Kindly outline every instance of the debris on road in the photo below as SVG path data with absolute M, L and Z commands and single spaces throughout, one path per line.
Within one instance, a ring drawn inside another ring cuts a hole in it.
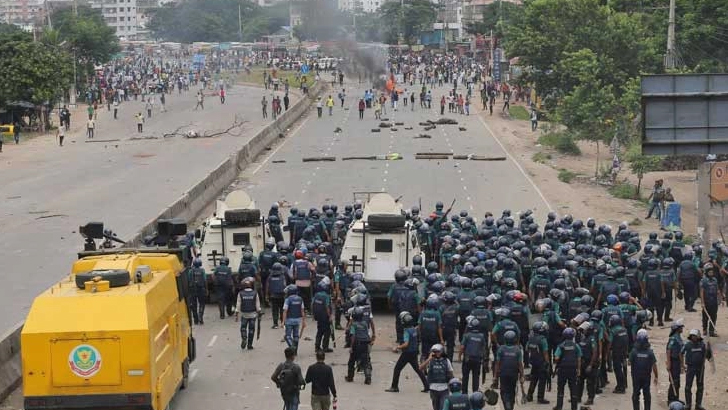
M 457 125 L 458 123 L 458 121 L 450 118 L 447 118 L 443 117 L 434 122 L 435 124 L 446 125 Z
M 389 118 L 381 118 L 380 120 L 385 122 L 389 121 Z
M 410 126 L 407 127 L 404 127 L 405 130 L 411 130 L 414 128 Z
M 380 128 L 389 128 L 393 125 L 391 123 L 387 122 L 381 122 L 379 125 Z
M 422 126 L 428 126 L 432 124 L 428 121 L 429 122 L 420 122 L 419 125 Z
M 343 130 L 339 127 L 335 127 L 337 128 L 334 131 L 334 133 L 341 133 L 342 131 Z
M 443 154 L 435 155 L 430 155 L 416 154 L 414 159 L 426 159 L 430 160 L 435 159 L 449 159 L 449 155 L 441 155 Z
M 331 162 L 336 161 L 336 157 L 305 157 L 301 160 L 304 162 L 323 162 L 321 161 Z
M 372 131 L 370 132 L 375 132 L 377 133 L 381 131 L 379 128 L 374 128 L 370 130 Z
M 434 125 L 430 125 L 423 128 L 425 129 L 423 130 L 428 131 L 436 128 L 436 126 Z
M 458 127 L 459 131 L 465 131 L 468 130 L 464 127 Z
M 405 157 L 397 153 L 390 153 L 385 155 L 365 156 L 361 156 L 343 157 L 341 161 L 356 160 L 401 160 Z
M 397 131 L 398 129 L 393 127 L 389 129 L 392 131 Z
M 143 140 L 155 140 L 160 138 L 156 136 L 144 136 L 142 137 L 133 137 L 129 138 L 130 141 Z
M 432 138 L 431 135 L 427 134 L 419 134 L 419 135 L 412 138 L 417 139 L 423 138 L 427 139 L 431 139 Z
M 470 154 L 465 155 L 453 155 L 453 159 L 458 160 L 462 160 L 485 161 L 505 161 L 507 157 L 503 156 L 498 156 L 494 157 L 478 155 Z
M 272 163 L 277 164 L 282 163 L 286 163 L 286 160 L 273 160 Z
M 93 143 L 112 142 L 117 142 L 121 140 L 119 139 L 110 139 L 100 140 L 92 139 L 88 139 L 84 141 L 87 143 Z
M 395 122 L 394 124 L 397 126 L 403 126 L 404 124 L 404 122 Z

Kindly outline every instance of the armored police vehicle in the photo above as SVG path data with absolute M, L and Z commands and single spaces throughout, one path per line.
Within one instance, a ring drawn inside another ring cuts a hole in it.
M 389 287 L 394 281 L 394 273 L 398 268 L 409 266 L 412 256 L 421 254 L 415 229 L 405 216 L 401 204 L 388 194 L 384 193 L 379 193 L 370 197 L 369 201 L 364 206 L 362 218 L 354 221 L 347 234 L 340 259 L 349 261 L 349 272 L 363 272 L 370 295 L 376 298 L 384 298 Z
M 255 204 L 248 194 L 240 189 L 229 193 L 223 201 L 216 200 L 216 211 L 203 224 L 201 231 L 201 238 L 200 253 L 205 271 L 209 273 L 219 264 L 220 258 L 224 256 L 229 258 L 229 265 L 235 272 L 240 264 L 243 254 L 243 248 L 249 246 L 253 255 L 258 255 L 264 248 L 266 236 L 265 222 Z
M 166 243 L 169 247 L 95 249 L 95 239 L 108 239 L 101 223 L 90 223 L 80 228 L 87 241 L 85 249 L 70 269 L 70 275 L 45 291 L 34 300 L 21 333 L 21 353 L 24 408 L 28 410 L 75 409 L 119 409 L 162 410 L 166 408 L 178 390 L 187 386 L 190 364 L 195 358 L 195 343 L 191 330 L 191 320 L 188 312 L 187 273 L 182 262 L 182 252 L 175 238 L 186 233 L 186 223 L 167 224 L 159 229 L 158 244 Z

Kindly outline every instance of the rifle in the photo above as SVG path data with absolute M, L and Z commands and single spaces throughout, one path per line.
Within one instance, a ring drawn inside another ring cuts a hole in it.
M 259 340 L 261 331 L 261 320 L 262 316 L 266 313 L 261 311 L 257 316 L 257 331 L 256 340 Z

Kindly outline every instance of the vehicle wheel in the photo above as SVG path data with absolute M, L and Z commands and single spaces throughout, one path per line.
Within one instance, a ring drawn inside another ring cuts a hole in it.
M 182 371 L 183 375 L 180 387 L 181 391 L 187 388 L 189 383 L 189 370 L 190 366 L 189 361 L 187 358 L 183 361 L 182 366 Z
M 128 270 L 115 269 L 111 270 L 94 270 L 86 272 L 78 273 L 75 276 L 76 286 L 80 289 L 85 289 L 85 282 L 93 280 L 96 277 L 101 277 L 102 279 L 110 282 L 110 287 L 112 288 L 126 286 L 130 283 L 131 279 Z
M 260 218 L 261 214 L 259 209 L 238 209 L 234 210 L 229 210 L 225 211 L 224 218 L 225 222 L 227 223 L 245 225 L 256 225 L 260 223 Z
M 372 214 L 368 216 L 367 221 L 368 225 L 373 228 L 384 229 L 391 229 L 404 227 L 406 220 L 404 215 L 390 214 Z

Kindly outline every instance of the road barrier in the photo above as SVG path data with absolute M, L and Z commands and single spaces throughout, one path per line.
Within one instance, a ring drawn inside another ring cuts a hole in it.
M 309 94 L 295 103 L 275 121 L 263 128 L 241 148 L 220 164 L 202 180 L 176 200 L 140 229 L 127 243 L 133 246 L 141 245 L 143 237 L 155 234 L 157 221 L 161 219 L 180 218 L 188 222 L 192 221 L 236 179 L 243 170 L 280 137 L 285 135 L 287 129 L 309 110 L 315 98 L 323 90 L 324 84 L 320 82 L 309 89 Z M 22 321 L 5 333 L 0 340 L 0 401 L 4 400 L 22 383 L 22 369 L 20 355 L 20 336 L 23 325 Z

